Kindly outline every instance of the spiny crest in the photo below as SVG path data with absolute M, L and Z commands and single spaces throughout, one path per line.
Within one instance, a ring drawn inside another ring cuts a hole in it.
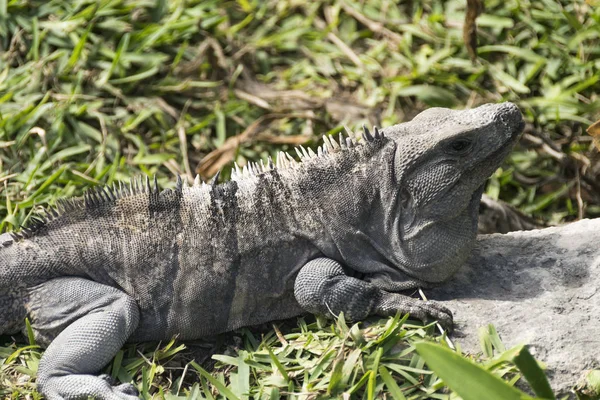
M 160 191 L 156 176 L 151 184 L 150 177 L 131 179 L 130 184 L 116 183 L 111 186 L 100 186 L 87 190 L 82 199 L 58 199 L 56 206 L 47 208 L 41 215 L 31 217 L 27 225 L 18 232 L 11 232 L 10 235 L 13 241 L 32 237 L 47 224 L 63 215 L 84 209 L 95 209 L 106 204 L 111 204 L 124 197 L 142 194 L 147 194 L 153 197 L 159 197 Z M 238 180 L 251 177 L 271 170 L 297 168 L 306 160 L 314 158 L 324 157 L 330 154 L 359 146 L 356 135 L 346 127 L 346 135 L 340 132 L 337 140 L 331 136 L 323 135 L 323 145 L 318 147 L 316 153 L 310 148 L 306 148 L 301 145 L 295 148 L 301 162 L 297 162 L 288 152 L 279 151 L 275 163 L 270 156 L 265 164 L 262 160 L 258 163 L 250 162 L 241 169 L 236 163 L 232 173 L 232 180 Z M 372 144 L 384 138 L 384 134 L 377 127 L 373 127 L 374 135 L 363 125 L 362 142 L 366 144 Z M 214 186 L 218 184 L 220 170 L 212 179 L 208 185 L 201 180 L 198 174 L 194 180 L 193 187 Z M 178 176 L 174 193 L 182 194 L 184 185 L 188 187 L 187 181 Z M 11 245 L 12 241 L 0 242 L 0 248 Z
M 43 227 L 49 220 L 44 216 L 31 216 L 27 226 L 22 228 L 19 232 L 11 232 L 10 234 L 13 240 L 14 241 L 31 237 Z M 4 247 L 12 244 L 12 242 L 8 242 L 4 243 Z
M 88 209 L 96 208 L 104 204 L 113 203 L 119 199 L 125 197 L 140 194 L 148 194 L 158 196 L 160 190 L 156 175 L 153 179 L 153 184 L 147 175 L 145 178 L 141 177 L 131 179 L 129 184 L 115 183 L 111 186 L 100 186 L 88 189 L 83 196 L 83 206 Z M 61 206 L 67 211 L 69 207 L 81 207 L 81 201 L 75 200 L 69 200 L 76 204 L 67 205 L 64 204 L 65 201 L 58 201 L 59 209 L 62 213 Z M 179 175 L 175 191 L 181 192 L 183 183 Z
M 0 234 L 0 249 L 2 249 L 4 247 L 8 247 L 13 244 L 13 243 L 15 239 L 13 234 L 11 233 L 7 233 L 9 234 Z
M 131 180 L 129 184 L 115 183 L 111 186 L 100 186 L 88 189 L 84 194 L 83 198 L 58 199 L 55 207 L 47 207 L 43 212 L 38 215 L 30 217 L 26 226 L 22 227 L 20 231 L 9 233 L 14 240 L 27 239 L 32 237 L 50 222 L 64 215 L 83 209 L 95 209 L 106 204 L 111 204 L 121 198 L 139 194 L 148 194 L 154 196 L 158 196 L 160 192 L 156 176 L 155 175 L 152 185 L 149 177 L 144 178 L 140 177 Z M 183 182 L 180 176 L 178 176 L 175 192 L 182 193 Z M 5 247 L 11 243 L 4 243 Z
M 337 141 L 332 135 L 323 135 L 323 144 L 317 148 L 317 152 L 311 149 L 300 145 L 294 148 L 301 162 L 296 161 L 289 153 L 281 151 L 278 154 L 274 163 L 270 156 L 266 165 L 261 159 L 260 163 L 252 162 L 248 162 L 244 167 L 240 168 L 236 162 L 230 178 L 237 181 L 275 169 L 283 169 L 298 168 L 304 161 L 314 158 L 324 157 L 331 153 L 353 148 L 360 145 L 357 141 L 357 135 L 345 126 L 346 134 L 340 132 Z M 367 144 L 373 144 L 384 138 L 384 134 L 378 127 L 374 126 L 372 134 L 367 127 L 363 125 L 362 143 Z

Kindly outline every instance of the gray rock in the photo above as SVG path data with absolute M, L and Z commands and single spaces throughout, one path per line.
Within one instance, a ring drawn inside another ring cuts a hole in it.
M 532 352 L 537 359 L 546 363 L 552 388 L 560 393 L 567 393 L 588 369 L 600 368 L 600 219 L 582 221 L 559 227 L 505 234 L 481 235 L 478 239 L 478 246 L 468 265 L 446 284 L 427 292 L 429 299 L 448 300 L 445 304 L 455 313 L 454 339 L 459 342 L 464 350 L 473 353 L 481 351 L 477 332 L 479 327 L 494 324 L 507 348 L 520 344 L 529 344 Z

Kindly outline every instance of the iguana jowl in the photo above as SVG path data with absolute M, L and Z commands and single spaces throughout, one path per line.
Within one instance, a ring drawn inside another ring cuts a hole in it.
M 266 321 L 286 318 L 306 312 L 326 314 L 344 312 L 350 319 L 359 320 L 373 314 L 385 316 L 401 311 L 423 319 L 431 317 L 451 325 L 451 312 L 435 302 L 423 302 L 394 292 L 447 280 L 469 256 L 476 234 L 479 202 L 485 180 L 508 154 L 524 126 L 517 106 L 507 103 L 460 111 L 432 107 L 411 121 L 371 133 L 366 131 L 360 144 L 350 138 L 326 138 L 317 154 L 301 149 L 301 163 L 281 152 L 275 165 L 248 165 L 223 184 L 194 183 L 191 187 L 180 181 L 175 189 L 159 191 L 155 184 L 135 182 L 128 186 L 90 191 L 82 200 L 64 200 L 43 219 L 17 234 L 0 235 L 0 334 L 22 329 L 24 317 L 29 316 L 37 341 L 48 346 L 38 367 L 38 388 L 49 399 L 138 399 L 131 384 L 114 387 L 94 374 L 107 364 L 125 342 L 168 339 L 177 333 L 181 339 L 196 338 Z

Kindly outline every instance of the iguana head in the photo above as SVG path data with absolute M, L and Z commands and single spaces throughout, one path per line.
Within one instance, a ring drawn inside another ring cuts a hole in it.
M 484 105 L 471 110 L 428 109 L 410 121 L 370 133 L 366 130 L 361 144 L 357 145 L 354 139 L 340 137 L 339 143 L 327 138 L 317 154 L 301 154 L 301 167 L 292 169 L 294 186 L 299 190 L 295 207 L 300 210 L 297 221 L 307 221 L 305 232 L 315 229 L 317 237 L 314 241 L 324 255 L 344 262 L 347 267 L 360 272 L 370 281 L 387 290 L 401 290 L 407 281 L 439 283 L 451 277 L 470 255 L 476 237 L 479 204 L 486 180 L 500 165 L 518 139 L 524 126 L 519 108 L 510 103 Z
M 448 278 L 469 256 L 477 231 L 477 220 L 479 204 L 485 181 L 498 168 L 517 140 L 524 126 L 519 109 L 512 103 L 486 104 L 474 109 L 457 111 L 443 108 L 432 108 L 423 112 L 409 122 L 393 126 L 384 130 L 384 135 L 394 143 L 386 144 L 393 147 L 392 182 L 386 182 L 382 190 L 382 198 L 391 206 L 384 213 L 386 235 L 391 239 L 389 246 L 383 246 L 384 256 L 395 264 L 404 272 L 418 279 L 430 282 L 438 282 Z

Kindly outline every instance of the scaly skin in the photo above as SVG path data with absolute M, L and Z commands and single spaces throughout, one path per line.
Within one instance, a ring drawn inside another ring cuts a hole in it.
M 186 340 L 307 312 L 326 314 L 343 313 L 356 321 L 373 314 L 384 316 L 402 312 L 421 319 L 435 318 L 447 326 L 452 324 L 451 312 L 435 302 L 423 302 L 394 292 L 445 281 L 463 264 L 473 247 L 477 226 L 477 211 L 484 182 L 507 155 L 522 129 L 521 114 L 513 104 L 505 103 L 464 111 L 429 109 L 410 122 L 365 135 L 362 145 L 346 138 L 349 148 L 327 138 L 318 156 L 306 153 L 299 164 L 282 154 L 274 166 L 252 166 L 221 185 L 198 183 L 160 192 L 154 185 L 137 182 L 124 188 L 104 189 L 88 193 L 84 200 L 65 201 L 57 210 L 49 210 L 47 219 L 18 234 L 0 236 L 0 325 L 5 333 L 23 327 L 23 318 L 28 315 L 38 342 L 48 345 L 38 371 L 39 390 L 49 399 L 137 399 L 131 385 L 112 387 L 105 378 L 92 375 L 105 365 L 126 341 L 164 340 L 176 334 Z

